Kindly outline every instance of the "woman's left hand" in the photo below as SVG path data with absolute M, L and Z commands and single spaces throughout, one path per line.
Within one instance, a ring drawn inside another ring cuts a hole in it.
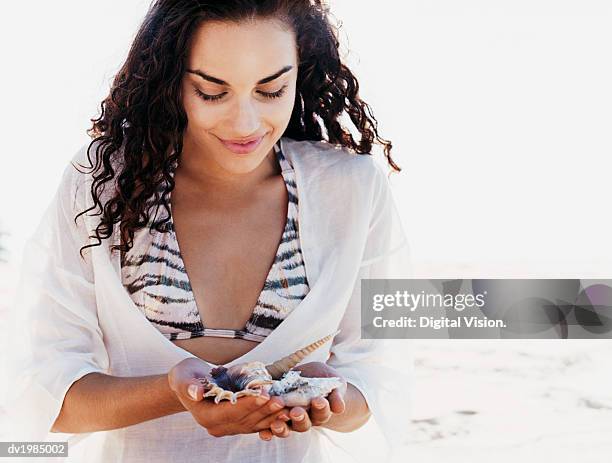
M 306 432 L 313 426 L 318 426 L 323 425 L 329 421 L 334 414 L 342 414 L 345 410 L 345 402 L 344 400 L 347 388 L 347 384 L 343 377 L 335 370 L 331 367 L 324 363 L 318 362 L 311 362 L 295 367 L 294 370 L 300 371 L 303 377 L 337 377 L 341 380 L 342 384 L 339 388 L 334 389 L 326 398 L 320 397 L 316 398 L 311 401 L 310 406 L 304 407 L 294 407 L 290 409 L 289 414 L 290 424 L 276 419 L 269 430 L 260 431 L 259 436 L 264 440 L 270 440 L 272 436 L 281 437 L 287 437 L 291 431 L 300 432 Z

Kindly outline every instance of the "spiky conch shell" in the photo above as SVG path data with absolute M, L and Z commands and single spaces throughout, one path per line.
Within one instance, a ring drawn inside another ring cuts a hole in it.
M 334 337 L 340 331 L 338 331 L 316 341 L 301 349 L 268 365 L 256 361 L 233 366 L 229 368 L 222 367 L 218 367 L 212 370 L 210 374 L 203 378 L 198 378 L 199 382 L 204 386 L 204 398 L 213 397 L 216 404 L 223 400 L 228 400 L 232 403 L 236 403 L 237 399 L 243 396 L 258 396 L 264 391 L 268 391 L 274 380 L 278 380 L 287 372 L 297 365 L 310 354 Z M 237 391 L 228 390 L 219 385 L 217 379 L 222 374 L 235 369 L 240 370 L 239 375 L 244 374 L 249 376 L 248 385 L 242 389 Z
M 267 371 L 269 372 L 273 379 L 278 380 L 287 372 L 297 365 L 311 353 L 333 338 L 339 331 L 326 336 L 291 354 L 266 366 Z
M 204 386 L 204 398 L 213 397 L 217 404 L 222 400 L 229 400 L 233 403 L 236 403 L 237 399 L 243 396 L 255 396 L 260 395 L 263 390 L 267 390 L 272 385 L 273 381 L 262 362 L 256 361 L 237 365 L 227 368 L 222 366 L 214 368 L 205 378 L 199 378 L 200 383 Z M 239 388 L 238 390 L 224 389 L 224 384 L 231 388 Z

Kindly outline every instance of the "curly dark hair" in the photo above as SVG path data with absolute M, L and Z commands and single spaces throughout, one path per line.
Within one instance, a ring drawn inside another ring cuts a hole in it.
M 149 225 L 162 233 L 170 217 L 169 196 L 174 187 L 173 172 L 183 149 L 183 133 L 187 125 L 187 117 L 181 102 L 181 82 L 185 72 L 190 38 L 204 21 L 215 20 L 238 22 L 256 18 L 276 18 L 288 25 L 295 33 L 299 59 L 296 94 L 293 111 L 283 136 L 297 140 L 325 141 L 342 146 L 356 154 L 370 154 L 374 142 L 382 145 L 386 160 L 395 171 L 401 171 L 391 157 L 392 142 L 379 137 L 376 120 L 369 105 L 360 98 L 358 80 L 340 58 L 338 30 L 329 20 L 329 10 L 323 0 L 157 0 L 151 6 L 131 46 L 127 59 L 115 77 L 109 94 L 101 104 L 101 112 L 87 132 L 93 140 L 86 151 L 90 166 L 81 166 L 92 174 L 91 194 L 94 204 L 74 218 L 96 209 L 95 216 L 101 216 L 93 237 L 97 242 L 83 246 L 80 251 L 99 244 L 113 234 L 115 224 L 120 223 L 120 244 L 111 246 L 111 250 L 126 252 L 132 247 L 135 231 Z M 341 125 L 340 117 L 346 112 L 361 138 L 357 142 L 350 131 Z M 153 209 L 161 207 L 167 211 L 166 216 L 151 223 Z M 104 203 L 101 196 L 111 184 L 111 195 Z

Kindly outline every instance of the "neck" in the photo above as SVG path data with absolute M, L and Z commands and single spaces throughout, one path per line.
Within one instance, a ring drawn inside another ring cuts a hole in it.
M 177 168 L 176 174 L 187 179 L 202 188 L 219 190 L 221 189 L 233 191 L 237 193 L 247 193 L 257 188 L 263 183 L 282 172 L 273 148 L 269 152 L 261 163 L 252 171 L 245 173 L 234 173 L 226 171 L 209 157 L 199 154 L 196 148 L 186 143 L 183 148 L 180 162 Z

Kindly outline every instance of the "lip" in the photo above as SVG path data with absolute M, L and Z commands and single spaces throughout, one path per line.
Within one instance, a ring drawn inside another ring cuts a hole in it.
M 250 153 L 255 150 L 259 146 L 265 135 L 255 138 L 250 139 L 247 143 L 240 143 L 236 141 L 230 140 L 226 140 L 219 138 L 222 144 L 228 149 L 236 154 L 246 154 Z

